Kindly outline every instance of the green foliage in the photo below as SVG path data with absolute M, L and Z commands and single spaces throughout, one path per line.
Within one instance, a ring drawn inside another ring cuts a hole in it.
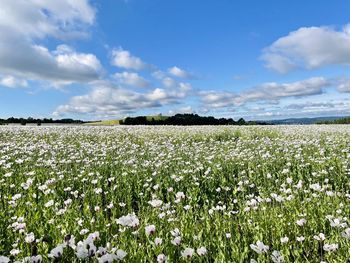
M 329 121 L 322 121 L 316 123 L 318 124 L 350 124 L 350 117 L 343 117 L 345 118 L 341 118 Z
M 79 241 L 93 243 L 97 248 L 104 247 L 108 253 L 115 254 L 119 248 L 127 253 L 124 262 L 157 262 L 157 256 L 164 253 L 170 262 L 186 262 L 182 256 L 186 248 L 194 248 L 192 262 L 248 262 L 252 259 L 262 262 L 271 262 L 275 250 L 284 257 L 284 262 L 348 262 L 350 250 L 349 214 L 350 130 L 347 126 L 312 126 L 210 126 L 200 127 L 144 126 L 130 127 L 123 126 L 107 127 L 81 126 L 39 128 L 35 127 L 1 126 L 0 131 L 0 255 L 22 262 L 25 257 L 41 255 L 44 262 L 97 262 L 97 257 L 102 263 L 101 255 L 92 255 L 85 260 L 77 258 L 77 248 L 65 247 L 59 259 L 51 259 L 47 256 L 52 250 L 74 236 L 76 245 Z M 134 213 L 139 222 L 132 227 L 121 225 L 120 219 Z M 260 240 L 270 248 L 259 254 L 253 248 Z M 176 227 L 182 240 L 178 246 L 172 243 Z M 196 250 L 205 246 L 207 254 L 199 256 Z M 147 233 L 146 226 L 155 226 L 153 233 Z M 327 246 L 333 244 L 339 247 L 331 252 Z M 98 238 L 87 237 L 96 231 L 100 234 Z M 155 238 L 162 238 L 162 244 L 155 245 Z M 316 240 L 322 232 L 325 240 Z M 29 239 L 32 232 L 35 242 Z

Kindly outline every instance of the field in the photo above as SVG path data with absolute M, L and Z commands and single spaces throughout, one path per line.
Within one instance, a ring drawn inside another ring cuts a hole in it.
M 155 127 L 129 126 L 97 127 L 84 125 L 72 127 L 0 127 L 0 262 L 116 262 L 306 262 L 348 262 L 350 253 L 350 230 L 349 225 L 350 203 L 350 126 L 345 125 L 217 127 Z
M 91 122 L 85 124 L 87 125 L 118 125 L 120 124 L 120 120 L 106 120 L 105 121 Z M 151 120 L 163 120 L 168 118 L 168 116 L 162 116 L 156 115 L 154 116 L 146 116 L 146 119 L 150 121 Z

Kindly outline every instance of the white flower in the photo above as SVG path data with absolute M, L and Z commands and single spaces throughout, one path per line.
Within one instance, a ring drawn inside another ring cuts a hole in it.
M 289 240 L 289 238 L 287 237 L 283 237 L 280 239 L 281 243 L 287 243 Z
M 275 252 L 274 250 L 271 256 L 272 261 L 275 263 L 280 263 L 284 262 L 284 258 L 283 256 L 280 252 L 275 250 Z
M 96 247 L 93 243 L 89 243 L 88 246 L 89 244 L 88 253 L 89 257 L 93 257 L 96 253 L 97 248 Z
M 171 242 L 172 244 L 177 246 L 180 245 L 181 241 L 181 237 L 179 236 L 177 237 L 175 237 Z
M 163 201 L 161 200 L 155 199 L 148 202 L 152 207 L 160 207 L 163 203 Z
M 84 235 L 88 233 L 90 231 L 87 229 L 83 229 L 80 231 L 80 235 Z
M 97 231 L 94 232 L 89 234 L 85 242 L 85 243 L 90 244 L 88 243 L 92 243 L 96 240 L 99 239 L 99 232 Z
M 176 196 L 176 199 L 180 200 L 185 198 L 185 194 L 182 192 L 177 192 L 175 196 Z
M 134 214 L 129 214 L 125 216 L 123 216 L 116 220 L 117 224 L 119 224 L 123 226 L 133 227 L 137 227 L 139 224 L 139 220 L 135 214 L 133 213 Z
M 58 246 L 51 250 L 48 256 L 48 257 L 57 259 L 63 255 L 63 249 L 64 245 L 60 244 Z
M 74 235 L 67 235 L 65 238 L 65 245 L 69 247 L 70 247 L 75 250 L 76 246 L 75 243 L 75 239 Z
M 64 203 L 66 206 L 67 206 L 72 203 L 72 199 L 68 198 L 70 199 L 65 200 Z
M 322 233 L 318 234 L 320 235 L 314 235 L 314 239 L 320 241 L 324 241 L 326 238 L 324 234 Z
M 160 263 L 166 263 L 167 261 L 167 257 L 163 254 L 159 254 L 157 257 L 157 262 Z
M 145 227 L 145 232 L 147 236 L 154 234 L 156 229 L 155 225 L 149 225 Z
M 55 201 L 51 200 L 49 201 L 43 205 L 47 208 L 50 207 L 55 204 L 54 203 L 54 202 Z
M 350 228 L 345 229 L 342 233 L 342 236 L 348 239 L 350 239 Z
M 193 258 L 192 257 L 194 253 L 194 249 L 190 248 L 187 248 L 181 252 L 181 254 L 182 258 L 187 259 Z
M 255 244 L 251 244 L 250 247 L 253 250 L 257 253 L 260 254 L 268 251 L 269 250 L 269 246 L 264 245 L 264 243 L 260 241 L 257 241 L 255 246 Z
M 308 187 L 311 187 L 309 188 L 315 191 L 321 191 L 322 189 L 321 185 L 318 183 L 314 183 L 316 184 L 312 184 Z
M 296 238 L 298 242 L 302 242 L 306 239 L 305 238 L 304 236 L 301 236 Z
M 156 245 L 158 246 L 162 244 L 163 240 L 162 239 L 157 237 L 157 239 L 156 237 L 154 242 L 155 244 Z
M 30 263 L 41 263 L 42 261 L 42 256 L 41 255 L 37 255 L 35 256 L 31 256 L 30 259 Z
M 181 234 L 180 230 L 177 228 L 175 228 L 175 229 L 171 231 L 171 235 L 174 237 L 180 236 Z
M 12 249 L 10 252 L 10 254 L 14 256 L 18 255 L 21 251 L 18 249 Z
M 191 206 L 190 205 L 186 205 L 185 204 L 184 209 L 187 210 L 191 209 Z
M 102 188 L 98 188 L 93 191 L 97 194 L 99 194 L 103 192 Z
M 25 242 L 27 243 L 31 243 L 35 241 L 35 237 L 33 232 L 32 232 L 28 234 L 27 234 L 25 238 Z
M 343 228 L 347 226 L 347 224 L 342 222 L 342 219 L 337 218 L 331 219 L 333 218 L 329 218 L 330 223 L 331 227 L 339 227 Z
M 0 263 L 6 263 L 10 262 L 10 259 L 9 258 L 4 256 L 0 256 Z
M 199 256 L 203 256 L 207 254 L 207 249 L 206 248 L 202 246 L 203 247 L 201 247 L 197 249 L 197 253 Z
M 338 248 L 338 244 L 325 244 L 323 247 L 324 250 L 328 252 L 332 252 L 337 250 Z
M 126 252 L 120 249 L 119 248 L 116 252 L 116 258 L 119 260 L 123 260 L 123 258 L 128 254 Z
M 96 253 L 98 255 L 102 256 L 106 254 L 107 254 L 107 248 L 103 247 L 99 247 Z
M 307 220 L 303 218 L 301 219 L 296 221 L 297 225 L 302 226 L 306 224 Z
M 231 237 L 231 233 L 227 233 L 225 234 L 227 239 L 230 239 Z
M 84 259 L 88 257 L 89 255 L 89 251 L 83 243 L 83 245 L 81 244 L 77 246 L 76 251 L 76 256 L 79 258 Z
M 109 263 L 113 262 L 113 261 L 115 257 L 115 255 L 111 254 L 106 254 L 102 255 L 99 259 L 98 257 L 98 262 L 101 263 Z

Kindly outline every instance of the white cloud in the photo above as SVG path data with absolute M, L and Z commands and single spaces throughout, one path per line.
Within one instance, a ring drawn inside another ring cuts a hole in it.
M 340 84 L 339 82 L 337 89 L 339 92 L 345 93 L 350 92 L 350 79 L 343 79 L 345 80 L 340 80 Z
M 1 78 L 0 79 L 0 85 L 11 88 L 22 87 L 27 87 L 28 85 L 27 81 L 26 80 L 18 79 L 12 76 L 5 76 Z
M 176 86 L 177 84 L 177 83 L 174 79 L 169 77 L 166 77 L 162 79 L 162 83 L 166 88 L 170 88 Z
M 194 113 L 194 111 L 192 107 L 193 106 L 184 106 L 179 108 L 173 109 L 168 111 L 169 115 L 181 114 L 185 114 L 188 113 L 186 114 Z
M 155 79 L 160 80 L 164 79 L 166 76 L 166 75 L 163 71 L 159 70 L 152 72 L 152 74 L 151 74 Z
M 297 68 L 313 69 L 329 65 L 350 65 L 350 23 L 341 30 L 339 31 L 329 27 L 304 27 L 290 33 L 286 36 L 280 38 L 270 46 L 264 49 L 262 58 L 266 63 L 266 67 L 281 73 L 285 73 Z
M 20 35 L 26 36 L 32 38 L 42 38 L 47 36 L 62 37 L 74 35 L 79 35 L 82 27 L 93 24 L 95 19 L 95 9 L 91 6 L 87 0 L 63 0 L 57 1 L 35 0 L 18 1 L 8 0 L 1 0 L 0 19 L 0 28 L 6 28 L 8 32 L 15 32 Z
M 235 104 L 236 104 L 236 100 L 239 96 L 236 94 L 232 92 L 220 91 L 216 91 L 213 90 L 209 91 L 200 91 L 198 94 L 203 104 L 203 106 L 211 108 L 219 108 L 231 106 Z
M 118 67 L 128 69 L 139 70 L 143 69 L 147 66 L 146 65 L 140 58 L 133 56 L 130 52 L 119 47 L 112 50 L 112 55 L 111 64 Z
M 59 106 L 55 111 L 54 115 L 59 115 L 73 113 L 85 114 L 102 115 L 118 115 L 136 111 L 136 110 L 144 108 L 150 108 L 159 106 L 161 105 L 154 100 L 150 100 L 146 98 L 143 94 L 109 86 L 99 86 L 93 88 L 91 92 L 85 95 L 77 96 L 71 98 L 68 104 Z
M 50 51 L 44 46 L 26 43 L 19 43 L 15 44 L 3 42 L 4 43 L 0 43 L 0 73 L 12 75 L 28 79 L 48 81 L 57 84 L 67 84 L 75 82 L 88 82 L 98 79 L 101 66 L 99 61 L 95 55 L 75 52 L 71 51 L 65 53 L 61 50 L 60 52 L 54 51 Z
M 290 97 L 300 97 L 321 94 L 324 88 L 330 85 L 329 81 L 322 77 L 315 77 L 310 79 L 289 83 L 281 83 L 271 82 L 262 84 L 251 89 L 237 94 L 232 92 L 204 91 L 199 92 L 202 101 L 206 107 L 209 106 L 212 108 L 218 108 L 241 105 L 249 102 L 258 101 L 278 102 L 280 99 Z
M 85 27 L 93 24 L 95 17 L 95 9 L 85 0 L 72 0 L 50 1 L 39 0 L 17 1 L 4 0 L 1 2 L 0 17 L 0 74 L 7 75 L 28 80 L 48 81 L 52 85 L 56 85 L 67 84 L 75 82 L 89 82 L 98 79 L 100 74 L 101 64 L 95 55 L 77 52 L 65 45 L 59 45 L 56 50 L 50 50 L 39 42 L 48 37 L 52 37 L 58 39 L 62 39 L 80 36 L 86 32 Z
M 342 99 L 339 98 L 335 100 L 329 100 L 325 102 L 323 101 L 308 101 L 300 103 L 295 103 L 289 104 L 285 106 L 281 109 L 285 115 L 293 116 L 294 115 L 311 116 L 309 115 L 326 116 L 333 116 L 348 115 L 350 112 L 350 101 L 348 98 Z
M 170 74 L 176 77 L 183 78 L 188 78 L 192 75 L 191 74 L 184 70 L 176 66 L 173 67 L 168 69 L 169 74 Z
M 124 72 L 120 73 L 115 73 L 114 76 L 120 83 L 130 85 L 130 86 L 141 87 L 143 88 L 149 86 L 149 82 L 144 78 L 139 75 L 138 73 L 132 72 Z
M 261 100 L 278 100 L 282 98 L 289 97 L 300 97 L 314 95 L 322 93 L 324 88 L 330 85 L 329 81 L 322 77 L 314 77 L 305 80 L 289 83 L 279 83 L 273 82 L 265 83 L 250 90 L 243 92 L 240 97 L 239 102 L 243 102 Z
M 85 114 L 109 116 L 113 116 L 136 112 L 138 110 L 160 107 L 164 105 L 173 104 L 178 104 L 180 100 L 186 97 L 191 87 L 188 83 L 183 83 L 176 88 L 171 90 L 167 90 L 158 88 L 152 90 L 144 93 L 127 90 L 119 86 L 115 86 L 111 83 L 105 81 L 95 82 L 95 85 L 90 92 L 84 95 L 72 97 L 68 103 L 58 107 L 54 113 L 57 116 L 67 114 Z

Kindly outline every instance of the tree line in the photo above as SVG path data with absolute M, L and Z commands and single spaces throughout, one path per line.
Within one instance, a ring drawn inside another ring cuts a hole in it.
M 42 123 L 49 124 L 80 124 L 85 122 L 81 120 L 76 120 L 68 118 L 62 119 L 57 119 L 55 120 L 51 118 L 42 118 L 44 119 L 28 117 L 29 118 L 19 118 L 9 117 L 11 118 L 4 119 L 0 119 L 0 125 L 10 124 L 14 123 L 15 124 L 19 124 L 23 125 L 30 124 L 34 124 L 41 125 Z
M 252 121 L 246 121 L 242 118 L 236 121 L 231 118 L 217 118 L 210 116 L 200 116 L 196 114 L 175 114 L 177 115 L 167 117 L 159 118 L 152 118 L 144 116 L 132 117 L 128 117 L 118 123 L 122 125 L 185 125 L 183 126 L 190 125 L 256 125 L 258 124 L 263 125 L 268 123 Z
M 317 122 L 317 124 L 350 124 L 350 117 L 343 117 L 345 118 L 341 118 L 333 120 L 321 121 Z

